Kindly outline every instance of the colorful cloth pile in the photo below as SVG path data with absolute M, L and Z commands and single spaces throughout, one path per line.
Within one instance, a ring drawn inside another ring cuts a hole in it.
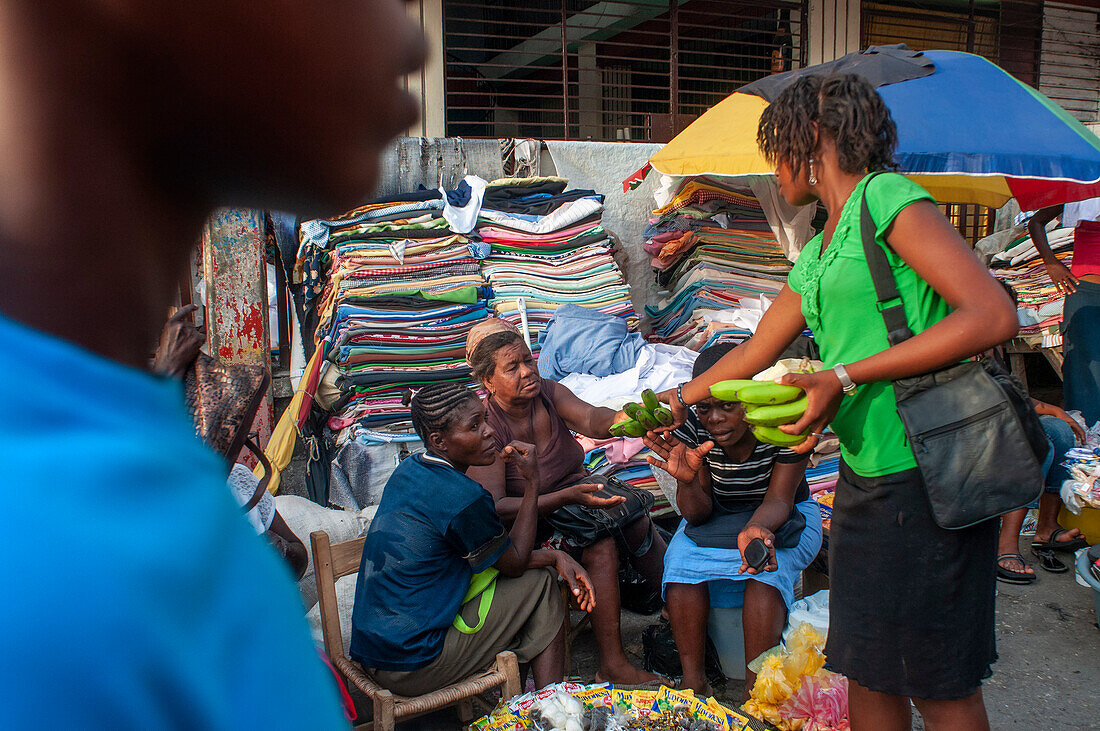
M 1017 295 L 1021 328 L 1019 337 L 1033 347 L 1055 347 L 1061 345 L 1059 326 L 1062 320 L 1064 297 L 1052 283 L 1045 266 L 1028 234 L 1025 232 L 1010 242 L 1003 251 L 993 256 L 990 262 L 991 274 L 1011 286 Z M 1048 241 L 1056 257 L 1068 268 L 1072 261 L 1073 229 L 1061 228 L 1048 233 Z
M 367 204 L 331 221 L 308 221 L 302 227 L 299 264 L 319 313 L 318 337 L 327 357 L 340 371 L 335 383 L 341 392 L 330 427 L 338 430 L 357 422 L 373 427 L 409 419 L 409 410 L 401 401 L 409 389 L 440 381 L 474 385 L 463 355 L 466 335 L 475 323 L 487 317 L 487 289 L 479 268 L 478 250 L 467 236 L 455 233 L 443 213 L 446 207 L 470 202 L 468 185 L 463 195 L 445 197 L 438 191 L 420 191 Z
M 653 321 L 654 341 L 690 346 L 697 351 L 710 344 L 726 341 L 739 342 L 751 334 L 747 327 L 727 315 L 747 299 L 774 298 L 785 282 L 791 267 L 769 225 L 759 201 L 746 189 L 733 189 L 704 178 L 689 178 L 684 181 L 668 203 L 656 209 L 645 232 L 645 248 L 650 254 L 663 295 L 657 305 L 645 308 Z
M 421 190 L 376 200 L 330 220 L 305 221 L 301 226 L 296 280 L 305 283 L 306 305 L 318 315 L 317 339 L 334 368 L 325 385 L 335 391 L 328 426 L 337 432 L 355 424 L 386 432 L 406 429 L 410 413 L 402 401 L 410 389 L 441 381 L 476 387 L 465 359 L 465 339 L 473 325 L 495 313 L 521 326 L 523 309 L 533 344 L 537 349 L 537 335 L 560 304 L 568 302 L 625 318 L 631 331 L 638 323 L 622 273 L 614 259 L 611 235 L 600 225 L 604 199 L 592 190 L 568 190 L 563 178 L 504 179 L 488 183 L 468 175 L 455 190 Z
M 521 327 L 527 327 L 533 342 L 560 305 L 570 303 L 625 318 L 631 330 L 636 329 L 638 322 L 622 272 L 613 257 L 614 247 L 610 235 L 601 225 L 604 197 L 590 190 L 566 190 L 566 179 L 545 177 L 494 181 L 487 186 L 478 221 L 477 236 L 492 249 L 482 264 L 482 272 L 493 289 L 489 304 L 497 315 Z

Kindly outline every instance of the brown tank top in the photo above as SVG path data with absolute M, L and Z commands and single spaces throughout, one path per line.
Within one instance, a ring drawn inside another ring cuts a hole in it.
M 540 439 L 537 448 L 537 458 L 541 482 L 540 493 L 550 493 L 582 480 L 588 474 L 584 467 L 584 450 L 573 436 L 567 425 L 558 413 L 547 393 L 547 381 L 543 378 L 538 399 L 545 408 L 550 420 L 550 437 L 544 442 Z M 487 419 L 494 431 L 494 438 L 497 448 L 501 449 L 516 438 L 512 421 L 490 397 L 486 399 Z M 512 496 L 522 496 L 526 483 L 515 464 L 505 463 L 505 493 Z

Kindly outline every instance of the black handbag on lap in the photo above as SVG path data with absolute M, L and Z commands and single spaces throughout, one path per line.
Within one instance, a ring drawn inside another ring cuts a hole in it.
M 648 516 L 655 501 L 651 493 L 627 484 L 613 477 L 604 479 L 593 477 L 590 482 L 604 482 L 603 487 L 594 494 L 599 498 L 626 497 L 625 502 L 610 508 L 594 508 L 577 504 L 565 505 L 546 516 L 547 522 L 567 536 L 571 544 L 581 548 L 591 546 L 604 537 L 612 537 L 623 548 L 639 556 L 644 555 L 652 545 L 652 527 L 640 547 L 635 548 L 627 546 L 623 530 L 635 521 Z
M 690 538 L 700 547 L 726 549 L 736 549 L 738 537 L 755 513 L 756 508 L 734 513 L 715 513 L 707 522 L 697 525 L 689 525 L 685 527 L 685 535 Z M 804 515 L 793 505 L 785 522 L 774 533 L 774 548 L 793 548 L 797 546 L 806 523 Z
M 1032 402 L 1017 380 L 990 359 L 960 363 L 931 373 L 896 380 L 893 384 L 898 410 L 928 496 L 935 522 L 943 529 L 961 529 L 1025 506 L 1040 496 L 1045 481 L 1040 467 L 1050 446 Z M 891 347 L 914 336 L 907 322 L 899 290 L 883 248 L 875 240 L 876 229 L 864 194 L 861 213 L 861 231 L 863 248 Z

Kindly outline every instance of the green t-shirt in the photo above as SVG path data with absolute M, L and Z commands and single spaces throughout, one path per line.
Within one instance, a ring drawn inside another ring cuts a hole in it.
M 902 175 L 887 172 L 876 176 L 868 188 L 866 177 L 855 189 L 843 208 L 833 238 L 823 254 L 821 233 L 804 247 L 787 280 L 790 287 L 801 296 L 801 310 L 817 341 L 825 367 L 858 361 L 889 348 L 887 331 L 877 305 L 877 299 L 863 250 L 860 227 L 861 201 L 865 187 L 869 209 L 877 227 L 876 240 L 884 248 L 902 298 L 908 323 L 914 334 L 918 334 L 950 314 L 950 306 L 885 243 L 885 233 L 899 213 L 913 202 L 933 199 L 923 188 Z M 860 385 L 854 394 L 845 396 L 831 427 L 840 438 L 843 459 L 857 475 L 869 477 L 885 475 L 916 467 L 897 409 L 895 396 L 890 381 Z

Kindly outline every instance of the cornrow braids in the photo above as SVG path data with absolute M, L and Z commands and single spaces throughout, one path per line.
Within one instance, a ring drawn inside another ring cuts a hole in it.
M 462 386 L 451 383 L 439 383 L 426 386 L 415 393 L 410 399 L 411 415 L 414 430 L 427 446 L 429 433 L 445 431 L 449 426 L 457 408 L 471 400 L 477 401 L 477 394 Z
M 804 76 L 787 87 L 762 113 L 758 127 L 757 142 L 763 156 L 772 166 L 783 160 L 790 165 L 793 174 L 798 175 L 814 152 L 817 142 L 812 122 L 816 122 L 819 130 L 835 141 L 840 167 L 846 172 L 854 174 L 887 169 L 895 169 L 894 152 L 897 146 L 897 129 L 889 110 L 876 90 L 862 77 L 852 74 L 828 76 Z

